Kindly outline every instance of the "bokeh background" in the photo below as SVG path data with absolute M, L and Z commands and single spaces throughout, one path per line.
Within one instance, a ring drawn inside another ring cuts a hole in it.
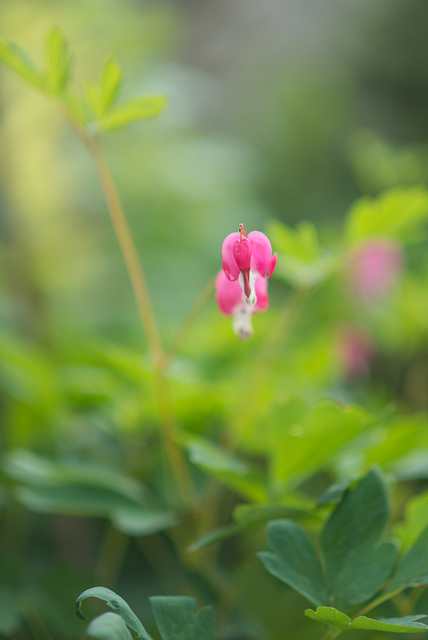
M 292 226 L 306 219 L 316 224 L 322 244 L 333 250 L 340 244 L 346 211 L 358 196 L 377 195 L 389 187 L 425 183 L 428 173 L 427 3 L 422 0 L 215 0 L 72 0 L 4 0 L 0 4 L 0 34 L 16 41 L 41 61 L 43 36 L 52 23 L 62 27 L 75 53 L 75 83 L 95 80 L 106 57 L 113 52 L 124 71 L 123 94 L 166 93 L 169 107 L 157 121 L 139 123 L 105 137 L 101 144 L 117 185 L 145 271 L 162 334 L 167 344 L 201 290 L 219 269 L 221 241 L 243 221 L 247 229 L 274 230 L 273 218 Z M 102 519 L 90 519 L 92 505 L 67 515 L 21 488 L 47 470 L 28 451 L 50 460 L 102 465 L 157 486 L 156 417 L 146 347 L 127 274 L 90 158 L 53 103 L 24 84 L 4 68 L 0 68 L 0 351 L 2 483 L 2 566 L 0 598 L 9 607 L 11 589 L 25 594 L 25 622 L 9 625 L 5 638 L 80 637 L 82 626 L 72 615 L 73 599 L 85 588 L 101 581 L 120 590 L 139 609 L 148 595 L 191 591 L 212 602 L 212 591 L 188 568 L 184 579 L 170 542 L 151 536 L 130 541 Z M 280 403 L 292 393 L 313 401 L 327 393 L 345 401 L 361 401 L 376 411 L 395 402 L 415 415 L 427 410 L 428 346 L 425 245 L 416 240 L 405 256 L 407 286 L 387 307 L 364 318 L 363 329 L 369 327 L 377 355 L 369 374 L 366 366 L 350 384 L 338 344 L 339 329 L 362 316 L 349 299 L 344 306 L 337 281 L 300 317 L 288 347 L 279 354 L 275 376 L 262 398 Z M 216 437 L 229 415 L 245 373 L 291 287 L 279 277 L 270 284 L 272 311 L 255 319 L 255 338 L 244 346 L 234 339 L 229 320 L 219 314 L 213 298 L 198 320 L 173 368 L 175 409 L 186 430 Z M 263 604 L 249 591 L 246 567 L 235 575 L 245 606 L 259 617 L 260 628 L 247 629 L 239 616 L 222 631 L 222 637 L 283 637 L 280 609 L 263 614 L 264 601 L 283 602 L 269 576 Z M 289 596 L 295 622 L 293 637 L 306 637 L 299 610 Z M 344 458 L 343 469 L 361 472 L 361 454 Z M 158 576 L 149 566 L 150 556 L 167 557 Z M 238 546 L 227 549 L 222 559 L 226 568 L 233 566 Z M 257 459 L 254 441 L 248 448 Z M 263 531 L 255 544 L 263 546 Z

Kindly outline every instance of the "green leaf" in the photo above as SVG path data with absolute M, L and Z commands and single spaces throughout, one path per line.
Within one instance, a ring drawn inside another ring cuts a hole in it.
M 428 525 L 422 532 L 414 544 L 401 559 L 398 565 L 397 569 L 388 586 L 387 593 L 392 593 L 398 590 L 401 590 L 409 586 L 416 586 L 428 584 Z
M 119 470 L 107 469 L 103 467 L 55 463 L 35 454 L 22 450 L 15 450 L 5 457 L 3 467 L 8 476 L 19 484 L 14 489 L 14 497 L 28 508 L 36 512 L 110 518 L 116 528 L 129 535 L 149 535 L 173 526 L 177 523 L 176 513 L 157 505 L 154 499 L 142 485 L 134 480 L 123 475 Z
M 95 638 L 99 640 L 132 640 L 132 636 L 125 623 L 122 617 L 116 613 L 108 612 L 92 620 L 88 626 L 86 632 L 87 638 Z
M 187 551 L 191 553 L 208 546 L 242 533 L 271 520 L 288 517 L 295 519 L 301 517 L 310 517 L 307 511 L 293 507 L 277 505 L 238 505 L 234 510 L 233 516 L 236 522 L 219 527 L 205 534 L 196 540 L 188 547 Z
M 401 540 L 404 549 L 408 549 L 416 540 L 422 532 L 428 525 L 428 493 L 426 492 L 409 499 L 406 503 L 405 510 L 405 519 L 394 530 L 394 534 Z
M 147 96 L 134 98 L 129 100 L 114 107 L 97 121 L 97 126 L 100 132 L 106 132 L 116 130 L 134 121 L 143 120 L 155 117 L 160 114 L 165 107 L 167 100 L 165 96 Z
M 255 501 L 262 501 L 266 499 L 266 491 L 265 482 L 263 476 L 252 468 L 248 463 L 240 459 L 236 456 L 222 450 L 212 443 L 202 438 L 184 437 L 183 441 L 188 452 L 190 461 L 202 469 L 245 497 Z
M 268 529 L 268 539 L 273 552 L 263 552 L 258 554 L 267 570 L 273 575 L 281 580 L 300 593 L 315 605 L 329 602 L 321 564 L 312 544 L 301 528 L 293 522 L 285 520 L 271 523 Z
M 3 586 L 0 586 L 0 634 L 7 636 L 15 634 L 20 625 L 20 610 L 18 597 Z
M 351 618 L 344 613 L 332 607 L 320 606 L 315 611 L 308 609 L 304 611 L 305 616 L 315 621 L 333 626 L 339 629 L 345 629 L 351 623 Z
M 390 189 L 381 194 L 378 198 L 363 198 L 356 201 L 347 214 L 347 223 L 346 234 L 348 242 L 353 244 L 372 237 L 381 236 L 388 238 L 397 238 L 402 241 L 408 237 L 413 237 L 423 222 L 428 221 L 428 190 L 422 186 L 412 186 L 410 187 L 399 187 Z
M 66 88 L 70 72 L 72 59 L 68 51 L 68 44 L 64 35 L 58 26 L 53 26 L 48 32 L 45 39 L 46 75 L 46 86 L 48 91 L 57 97 L 62 94 Z
M 24 51 L 15 43 L 10 43 L 0 40 L 0 59 L 12 70 L 25 80 L 38 89 L 45 91 L 45 83 L 43 75 L 37 70 Z
M 196 614 L 196 599 L 189 597 L 152 597 L 150 599 L 156 623 L 161 635 L 162 640 L 215 640 L 215 629 L 213 613 L 211 607 L 204 607 Z
M 152 640 L 151 636 L 149 635 L 140 621 L 124 599 L 110 589 L 103 587 L 94 587 L 84 591 L 76 600 L 76 615 L 84 619 L 81 609 L 82 603 L 87 599 L 93 597 L 104 601 L 116 614 L 120 616 L 129 628 L 137 632 L 138 636 L 146 640 Z
M 387 494 L 382 479 L 377 471 L 372 470 L 360 482 L 355 489 L 346 492 L 343 499 L 327 522 L 322 532 L 321 541 L 327 587 L 334 604 L 339 607 L 345 609 L 370 599 L 380 590 L 390 575 L 397 554 L 396 545 L 392 541 L 380 542 L 380 538 L 385 528 L 389 513 Z
M 117 96 L 122 76 L 122 72 L 120 67 L 114 57 L 109 57 L 104 64 L 101 71 L 100 84 L 100 102 L 101 114 L 104 114 L 112 104 Z
M 321 606 L 315 611 L 309 609 L 305 610 L 305 616 L 315 621 L 332 626 L 341 630 L 356 629 L 403 633 L 421 632 L 428 630 L 428 625 L 417 621 L 426 617 L 425 615 L 405 616 L 406 617 L 385 619 L 381 618 L 377 619 L 372 619 L 365 616 L 360 616 L 352 620 L 344 613 L 332 607 Z
M 268 234 L 278 254 L 277 274 L 291 284 L 300 287 L 311 287 L 327 278 L 334 270 L 338 263 L 336 258 L 319 246 L 316 228 L 312 223 L 303 220 L 294 230 L 281 222 L 274 220 L 268 226 Z

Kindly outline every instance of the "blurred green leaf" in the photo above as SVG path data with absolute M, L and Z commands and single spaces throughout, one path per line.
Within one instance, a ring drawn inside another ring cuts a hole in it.
M 380 419 L 367 413 L 359 407 L 347 406 L 331 401 L 322 401 L 312 407 L 298 399 L 292 399 L 274 409 L 264 433 L 264 441 L 268 449 L 271 478 L 276 492 L 284 492 L 329 462 L 361 433 Z
M 25 80 L 38 89 L 44 91 L 45 89 L 45 81 L 42 73 L 37 70 L 24 51 L 16 44 L 0 40 L 0 59 L 12 70 Z
M 61 29 L 57 26 L 53 26 L 48 32 L 45 39 L 46 63 L 46 89 L 55 96 L 61 95 L 66 88 L 68 81 L 71 68 L 72 58 L 68 51 L 68 43 Z
M 109 57 L 104 64 L 101 72 L 100 85 L 100 98 L 101 116 L 105 113 L 115 100 L 118 92 L 122 76 L 122 72 L 120 67 L 114 57 Z
M 321 543 L 327 587 L 334 603 L 339 607 L 345 609 L 368 600 L 381 589 L 391 573 L 397 554 L 396 545 L 391 541 L 381 542 L 380 539 L 384 531 L 389 515 L 388 499 L 382 478 L 377 471 L 372 470 L 359 483 L 356 488 L 346 492 L 343 499 L 327 522 L 322 532 Z
M 312 223 L 304 221 L 297 225 L 295 230 L 279 221 L 275 220 L 269 223 L 267 231 L 278 254 L 276 273 L 292 285 L 305 288 L 313 286 L 321 282 L 331 275 L 338 265 L 338 260 L 319 245 L 316 228 Z
M 398 590 L 401 590 L 409 586 L 416 586 L 428 584 L 428 525 L 419 536 L 415 542 L 401 559 L 395 572 L 388 586 L 387 593 L 392 593 Z
M 215 634 L 214 617 L 211 607 L 204 607 L 196 614 L 196 599 L 189 597 L 163 597 L 151 597 L 150 599 L 156 623 L 163 640 L 176 640 L 180 638 L 187 640 L 215 640 Z
M 86 632 L 86 638 L 95 638 L 101 640 L 132 640 L 132 636 L 122 617 L 116 613 L 108 612 L 92 620 L 88 626 Z
M 173 526 L 177 523 L 177 517 L 175 513 L 156 504 L 154 497 L 150 496 L 145 487 L 136 481 L 110 469 L 86 465 L 70 465 L 54 463 L 29 452 L 18 450 L 6 456 L 3 465 L 4 471 L 19 484 L 14 489 L 15 498 L 31 510 L 46 513 L 95 517 L 108 517 L 117 529 L 129 535 L 149 535 Z
M 428 616 L 424 615 L 406 616 L 401 618 L 379 619 L 372 619 L 365 616 L 359 616 L 353 620 L 342 612 L 332 607 L 321 606 L 315 611 L 307 609 L 304 614 L 309 618 L 318 622 L 329 625 L 341 630 L 355 629 L 402 633 L 409 633 L 420 632 L 428 630 L 428 625 L 418 621 Z
M 20 620 L 21 616 L 20 613 L 19 600 L 16 594 L 8 590 L 5 586 L 1 585 L 0 588 L 0 634 L 7 636 L 14 635 L 20 626 Z
M 405 518 L 394 530 L 395 535 L 401 540 L 404 549 L 408 549 L 416 540 L 425 528 L 428 527 L 428 493 L 426 492 L 410 499 L 406 502 L 405 511 Z
M 147 632 L 141 622 L 123 598 L 108 588 L 102 587 L 94 587 L 84 591 L 77 599 L 75 610 L 77 615 L 84 619 L 81 609 L 82 603 L 89 598 L 97 598 L 104 601 L 113 612 L 122 618 L 124 622 L 129 628 L 137 632 L 139 638 L 146 640 L 153 640 Z
M 167 102 L 166 96 L 148 96 L 133 98 L 110 109 L 109 112 L 102 116 L 97 123 L 98 130 L 102 133 L 112 131 L 120 128 L 134 121 L 143 120 L 155 117 L 160 114 L 165 107 Z
M 258 554 L 267 570 L 273 575 L 293 588 L 314 604 L 318 605 L 328 602 L 328 595 L 325 585 L 322 566 L 313 546 L 309 539 L 300 527 L 292 522 L 287 520 L 270 523 L 268 530 L 269 543 L 273 552 L 262 552 Z
M 387 238 L 396 238 L 403 241 L 407 238 L 413 238 L 418 229 L 428 220 L 428 190 L 422 186 L 413 186 L 411 187 L 401 187 L 393 188 L 384 192 L 377 198 L 361 198 L 352 205 L 347 215 L 346 236 L 348 243 L 353 244 L 358 243 L 371 237 L 381 236 Z
M 265 482 L 262 474 L 256 471 L 248 464 L 237 456 L 222 450 L 212 443 L 202 438 L 184 437 L 184 444 L 188 452 L 190 461 L 231 488 L 247 498 L 256 501 L 261 501 L 266 500 L 266 491 Z

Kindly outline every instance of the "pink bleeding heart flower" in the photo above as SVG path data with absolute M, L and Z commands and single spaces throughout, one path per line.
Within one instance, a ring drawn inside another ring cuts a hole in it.
M 258 278 L 264 279 L 270 278 L 276 268 L 277 254 L 272 255 L 271 243 L 266 235 L 258 231 L 252 231 L 247 235 L 243 224 L 240 224 L 239 232 L 234 232 L 228 235 L 223 242 L 222 249 L 222 267 L 227 278 L 231 281 L 238 281 L 243 292 L 246 304 L 252 306 L 256 303 L 257 295 L 255 288 L 255 283 Z
M 221 312 L 225 315 L 233 316 L 233 328 L 235 333 L 242 339 L 248 339 L 252 334 L 252 315 L 257 312 L 267 310 L 269 306 L 269 299 L 267 289 L 267 278 L 260 278 L 256 280 L 254 285 L 256 300 L 254 304 L 250 306 L 245 302 L 245 298 L 240 285 L 237 279 L 231 280 L 227 277 L 224 271 L 220 271 L 216 278 L 216 300 Z
M 351 257 L 349 267 L 350 284 L 355 295 L 362 301 L 371 302 L 385 297 L 393 289 L 402 268 L 403 261 L 402 250 L 399 244 L 386 240 L 379 239 L 368 243 L 359 248 Z

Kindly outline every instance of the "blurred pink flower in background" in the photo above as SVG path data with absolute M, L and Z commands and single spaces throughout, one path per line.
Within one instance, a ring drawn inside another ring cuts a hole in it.
M 339 333 L 338 342 L 339 359 L 343 370 L 344 376 L 349 379 L 353 379 L 365 377 L 369 373 L 371 364 L 373 363 L 375 352 L 374 342 L 369 334 L 360 328 L 351 326 L 347 326 L 342 328 Z
M 349 265 L 349 275 L 352 291 L 360 300 L 371 302 L 384 297 L 390 293 L 396 283 L 403 266 L 403 256 L 401 246 L 393 241 L 379 239 L 369 242 L 358 249 L 351 257 Z
M 253 331 L 251 319 L 254 313 L 267 310 L 269 306 L 269 299 L 267 289 L 267 279 L 257 279 L 255 283 L 255 290 L 256 302 L 252 305 L 247 304 L 238 280 L 230 281 L 222 270 L 216 276 L 216 298 L 220 311 L 225 315 L 229 315 L 233 316 L 233 329 L 237 336 L 242 339 L 247 339 L 251 336 Z
M 238 281 L 244 294 L 246 303 L 251 306 L 256 303 L 255 281 L 259 278 L 270 278 L 276 268 L 277 254 L 272 255 L 271 243 L 266 235 L 258 231 L 252 231 L 247 235 L 244 226 L 240 223 L 240 230 L 228 235 L 223 242 L 222 249 L 222 267 L 227 278 L 231 281 Z

